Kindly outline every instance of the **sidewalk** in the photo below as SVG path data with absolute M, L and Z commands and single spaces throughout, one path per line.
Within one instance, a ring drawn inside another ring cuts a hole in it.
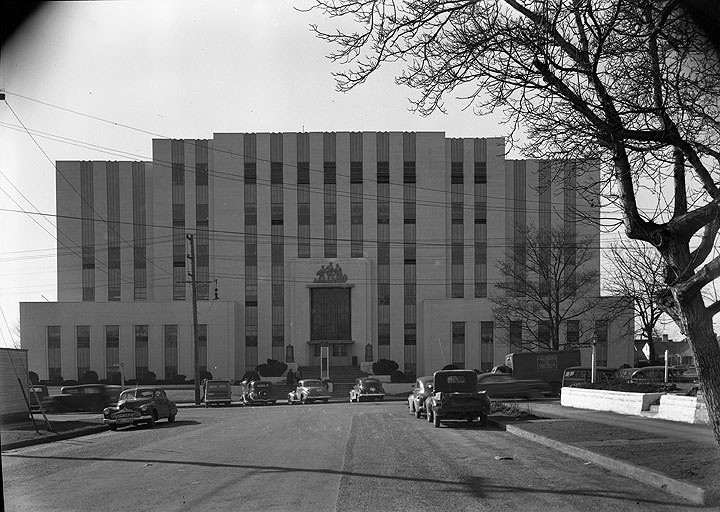
M 640 481 L 664 491 L 684 498 L 696 504 L 720 505 L 720 493 L 716 490 L 720 475 L 720 451 L 715 443 L 711 428 L 706 425 L 692 425 L 647 418 L 629 417 L 612 413 L 581 410 L 555 405 L 532 404 L 532 410 L 538 419 L 516 419 L 490 416 L 492 423 L 508 432 L 602 467 L 614 472 Z

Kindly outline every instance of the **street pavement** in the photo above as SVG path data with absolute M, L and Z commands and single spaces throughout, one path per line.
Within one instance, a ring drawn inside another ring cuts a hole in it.
M 578 459 L 583 466 L 594 466 L 607 469 L 623 477 L 629 477 L 655 489 L 671 503 L 674 495 L 691 503 L 715 506 L 719 504 L 712 485 L 720 474 L 717 449 L 711 429 L 706 425 L 693 425 L 561 407 L 557 401 L 526 403 L 526 408 L 544 419 L 519 421 L 504 417 L 495 418 L 494 425 L 514 436 L 550 448 L 559 454 L 566 454 Z M 692 467 L 682 467 L 680 473 L 673 474 L 676 468 L 666 462 L 672 460 L 678 449 L 689 455 L 684 459 L 696 462 Z M 353 459 L 372 473 L 372 457 L 378 453 L 372 450 L 357 452 Z M 346 450 L 356 444 L 342 437 L 349 434 L 348 425 L 342 423 L 336 427 L 336 433 L 341 432 L 336 448 L 347 442 Z M 357 483 L 347 487 L 348 505 L 364 501 L 355 491 L 363 486 Z M 400 446 L 389 451 L 399 451 L 393 459 L 402 458 L 409 448 L 401 436 L 388 444 Z M 93 415 L 56 415 L 68 419 L 92 419 Z M 180 417 L 191 411 L 193 404 L 183 403 Z M 394 402 L 383 406 L 406 409 L 403 403 Z M 96 425 L 87 429 L 88 433 L 102 431 L 104 427 Z M 2 451 L 12 450 L 14 446 L 3 442 Z M 375 438 L 379 434 L 373 431 L 373 425 L 365 425 Z M 276 407 L 267 409 L 281 411 L 289 406 Z M 244 409 L 262 411 L 264 408 L 241 408 Z M 425 423 L 424 428 L 429 431 L 430 425 Z M 73 434 L 83 435 L 83 429 Z M 431 437 L 421 451 L 426 450 Z M 343 510 L 355 510 L 350 505 Z M 347 475 L 349 481 L 358 480 Z M 311 407 L 321 408 L 326 406 L 316 405 Z M 293 438 L 287 440 L 292 446 Z M 231 414 L 235 408 L 226 411 Z M 100 418 L 94 414 L 94 421 Z M 658 450 L 663 450 L 659 457 Z

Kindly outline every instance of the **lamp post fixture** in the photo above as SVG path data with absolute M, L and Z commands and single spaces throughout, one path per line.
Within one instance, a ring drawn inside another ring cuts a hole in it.
M 597 342 L 596 336 L 593 336 L 591 340 L 591 383 L 596 383 L 596 370 L 597 366 L 596 359 L 596 340 Z

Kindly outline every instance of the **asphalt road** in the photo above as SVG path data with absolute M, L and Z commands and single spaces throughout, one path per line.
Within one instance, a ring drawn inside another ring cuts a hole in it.
M 476 511 L 539 511 L 558 510 L 603 512 L 620 510 L 653 511 L 698 510 L 682 500 L 499 430 L 449 423 L 439 429 L 409 414 L 404 402 L 352 404 L 340 403 L 287 406 L 180 409 L 176 423 L 159 422 L 154 429 L 140 426 L 6 452 L 1 455 L 6 511 L 229 510 L 236 511 Z

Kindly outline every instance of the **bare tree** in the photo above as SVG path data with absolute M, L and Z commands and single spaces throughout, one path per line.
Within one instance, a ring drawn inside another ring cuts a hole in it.
M 494 284 L 500 293 L 489 298 L 495 306 L 493 310 L 495 319 L 499 326 L 509 327 L 512 322 L 521 322 L 524 338 L 520 340 L 506 340 L 512 349 L 560 351 L 560 340 L 561 326 L 572 320 L 587 319 L 589 313 L 597 309 L 599 301 L 599 272 L 586 266 L 594 259 L 597 246 L 590 237 L 577 238 L 562 228 L 550 231 L 527 228 L 523 231 L 524 251 L 519 251 L 523 257 L 499 263 L 498 268 L 504 280 Z M 590 325 L 586 322 L 578 322 L 580 327 Z M 585 337 L 579 332 L 579 340 Z
M 548 158 L 598 159 L 607 180 L 588 190 L 590 197 L 602 193 L 606 201 L 620 210 L 627 237 L 652 244 L 664 260 L 666 291 L 657 298 L 661 306 L 677 323 L 693 348 L 716 440 L 720 447 L 720 346 L 713 331 L 712 317 L 720 311 L 720 299 L 704 300 L 703 289 L 720 277 L 720 255 L 713 252 L 720 227 L 720 65 L 717 49 L 679 1 L 672 0 L 340 0 L 316 0 L 315 7 L 331 18 L 351 18 L 353 31 L 315 29 L 318 36 L 335 45 L 331 58 L 348 66 L 336 76 L 341 92 L 362 83 L 384 63 L 403 61 L 406 67 L 396 81 L 419 91 L 411 104 L 421 115 L 443 109 L 447 93 L 459 94 L 480 114 L 501 108 L 514 128 L 523 127 L 528 140 L 520 146 L 528 156 Z M 654 194 L 658 208 L 649 214 L 638 207 L 639 193 Z M 664 189 L 673 191 L 668 200 L 663 195 Z
M 622 240 L 610 246 L 609 266 L 604 269 L 606 286 L 607 291 L 613 295 L 626 297 L 631 302 L 638 324 L 638 332 L 647 342 L 649 349 L 649 361 L 656 361 L 657 356 L 654 344 L 655 327 L 664 313 L 655 299 L 658 295 L 666 289 L 663 273 L 665 266 L 657 251 L 635 240 Z

